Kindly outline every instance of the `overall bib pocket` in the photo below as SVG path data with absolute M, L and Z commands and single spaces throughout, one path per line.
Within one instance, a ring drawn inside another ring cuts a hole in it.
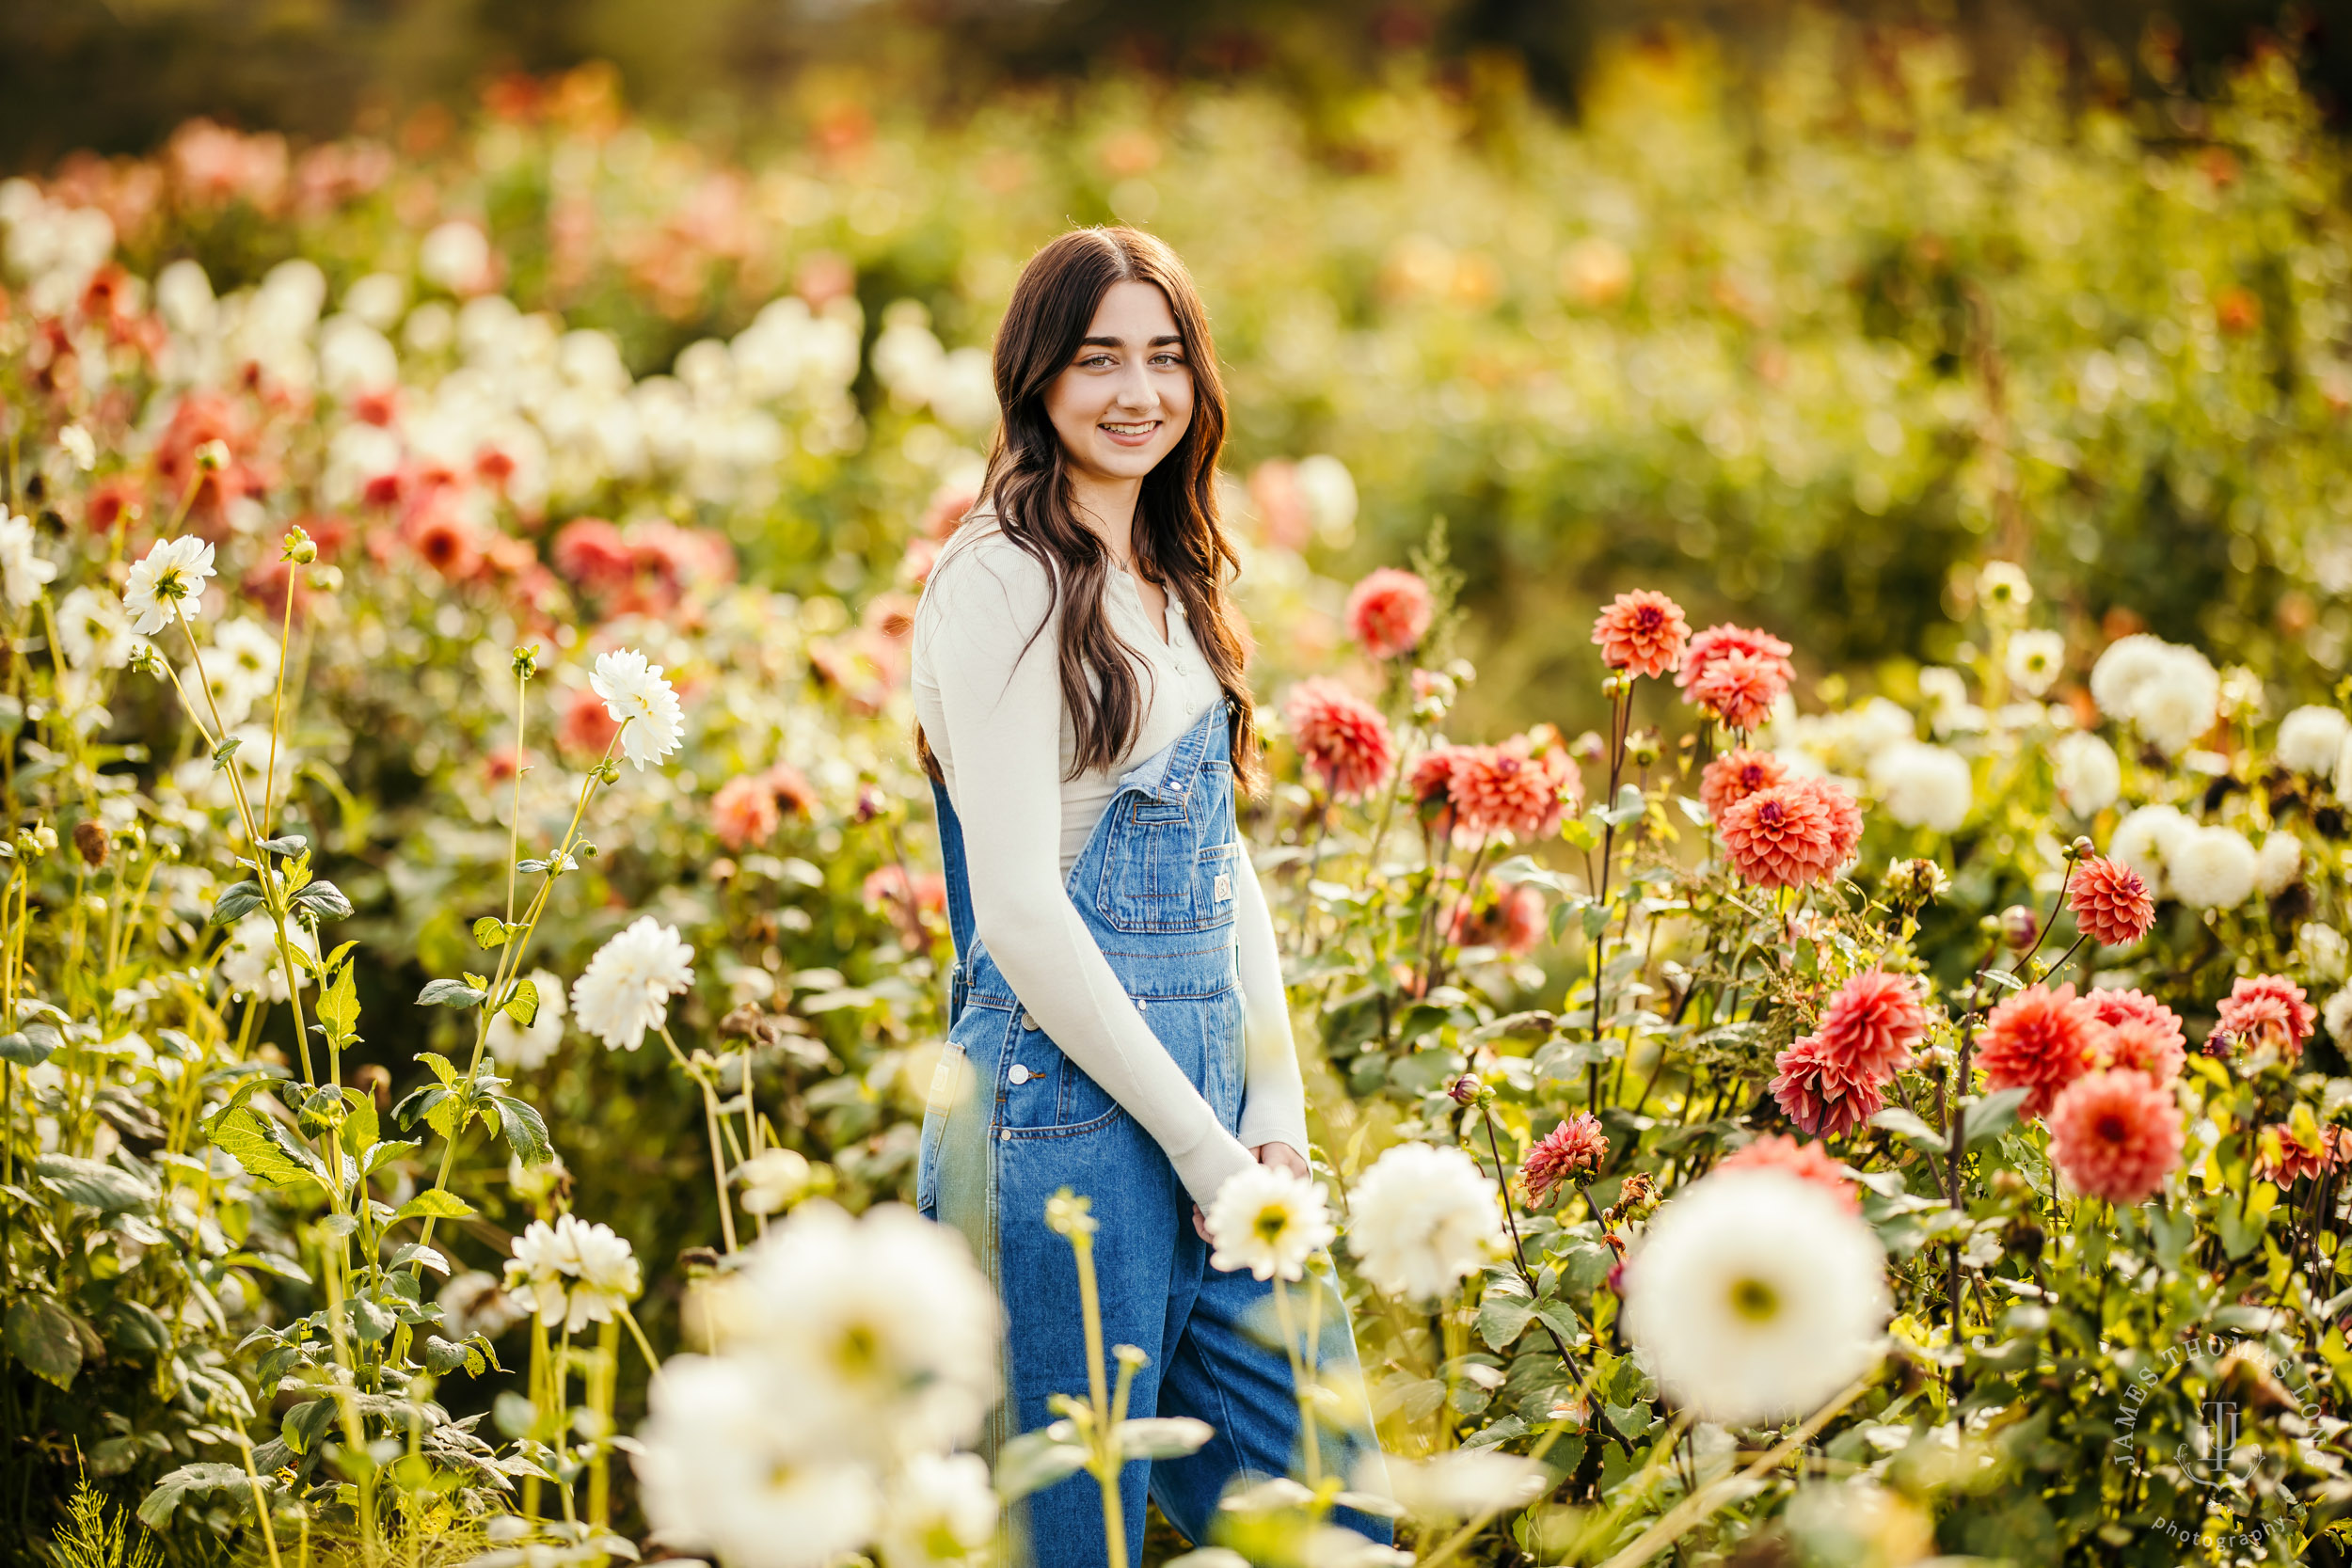
M 1025 1011 L 1014 1023 L 996 1085 L 998 1132 L 1006 1141 L 1083 1134 L 1115 1123 L 1122 1114 L 1116 1102 L 1054 1043 Z

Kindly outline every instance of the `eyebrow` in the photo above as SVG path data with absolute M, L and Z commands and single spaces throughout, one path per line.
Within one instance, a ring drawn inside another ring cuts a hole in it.
M 1124 346 L 1123 341 L 1115 337 L 1100 336 L 1091 336 L 1081 339 L 1082 346 L 1102 346 L 1117 348 Z M 1179 335 L 1163 335 L 1150 339 L 1148 346 L 1182 345 L 1183 340 Z

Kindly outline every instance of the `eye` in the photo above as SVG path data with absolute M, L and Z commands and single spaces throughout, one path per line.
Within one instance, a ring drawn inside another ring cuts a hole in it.
M 1184 362 L 1180 354 L 1174 351 L 1163 351 L 1154 356 L 1154 362 L 1168 365 L 1181 366 Z

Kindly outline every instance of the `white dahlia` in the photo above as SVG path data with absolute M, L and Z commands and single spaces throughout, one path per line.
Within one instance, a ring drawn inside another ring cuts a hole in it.
M 2220 712 L 2221 684 L 2219 675 L 2201 652 L 2185 646 L 2169 644 L 2158 671 L 2136 689 L 2132 705 L 2132 721 L 2140 732 L 2168 755 L 2178 756 L 2214 727 Z
M 623 727 L 618 740 L 624 755 L 640 769 L 678 748 L 682 737 L 682 710 L 671 683 L 662 674 L 662 666 L 649 665 L 642 652 L 623 648 L 598 656 L 590 683 L 596 695 L 604 699 L 609 716 Z
M 1661 1206 L 1626 1264 L 1627 1327 L 1645 1365 L 1672 1398 L 1704 1419 L 1730 1425 L 1766 1424 L 1806 1414 L 1875 1364 L 1889 1310 L 1883 1249 L 1867 1224 L 1821 1188 L 1782 1171 L 1754 1167 L 1708 1175 Z
M 2352 722 L 2337 708 L 2320 705 L 2304 705 L 2292 710 L 2280 721 L 2276 740 L 2276 756 L 2280 765 L 2294 771 L 2315 776 L 2328 774 L 2334 769 L 2348 735 L 2352 735 Z
M 2006 672 L 2011 684 L 2027 695 L 2039 698 L 2050 689 L 2064 667 L 2065 644 L 2063 635 L 2052 630 L 2033 629 L 2016 632 L 2009 641 L 2006 652 Z
M 80 670 L 125 668 L 135 644 L 120 600 L 83 584 L 67 593 L 56 607 L 60 645 L 69 665 Z
M 2106 740 L 2089 732 L 2074 731 L 2059 736 L 2047 749 L 2060 800 L 2075 816 L 2085 818 L 2092 817 L 2119 800 L 2121 789 L 2120 759 Z
M 1868 772 L 1870 789 L 1898 823 L 1910 827 L 1926 827 L 1941 834 L 1954 832 L 1964 822 L 1972 802 L 1972 779 L 1968 762 L 1955 751 L 1912 740 L 1887 747 L 1872 759 Z
M 1390 1148 L 1359 1180 L 1350 1201 L 1349 1247 L 1361 1261 L 1366 1277 L 1385 1291 L 1421 1301 L 1443 1295 L 1460 1279 L 1477 1271 L 1502 1243 L 1502 1232 L 1494 1185 L 1461 1149 L 1410 1142 Z
M 0 506 L 0 594 L 17 607 L 29 607 L 40 597 L 44 588 L 56 575 L 58 566 L 40 554 L 37 531 L 27 516 L 9 515 L 5 506 Z
M 1269 1165 L 1257 1164 L 1232 1174 L 1219 1189 L 1204 1216 L 1214 1247 L 1210 1262 L 1222 1271 L 1248 1268 L 1257 1279 L 1301 1279 L 1308 1260 L 1336 1236 L 1320 1186 L 1311 1180 Z
M 2139 874 L 2155 898 L 2166 897 L 2168 855 L 2186 835 L 2196 831 L 2196 825 L 2171 805 L 2153 804 L 2134 809 L 2122 818 L 2111 838 L 2108 856 Z
M 688 991 L 692 983 L 694 948 L 681 941 L 676 928 L 645 914 L 608 941 L 596 953 L 573 987 L 570 1006 L 580 1028 L 613 1049 L 637 1050 L 648 1030 L 658 1030 L 665 1022 L 669 996 Z
M 157 543 L 130 570 L 121 594 L 135 634 L 152 636 L 182 613 L 191 622 L 199 617 L 205 582 L 214 575 L 214 546 L 199 537 L 185 536 Z
M 2275 831 L 2265 837 L 2258 852 L 2255 880 L 2258 891 L 2265 897 L 2275 897 L 2296 882 L 2301 875 L 2303 847 L 2292 832 Z
M 974 1453 L 950 1454 L 917 1454 L 908 1461 L 888 1488 L 878 1542 L 884 1568 L 933 1568 L 964 1561 L 993 1540 L 999 1509 L 986 1463 Z
M 2092 698 L 2102 713 L 2111 720 L 2122 721 L 2132 719 L 2134 703 L 2142 685 L 2162 673 L 2167 661 L 2168 644 L 2153 635 L 2135 632 L 2109 645 L 2094 663 L 2089 682 Z
M 2194 908 L 2234 908 L 2255 893 L 2261 859 L 2253 846 L 2240 833 L 2227 827 L 2210 825 L 2185 832 L 2167 851 L 2166 862 L 2173 895 Z

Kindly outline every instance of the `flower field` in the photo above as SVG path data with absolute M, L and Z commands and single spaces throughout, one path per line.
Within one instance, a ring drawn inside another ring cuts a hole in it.
M 1 608 L 10 639 L 0 702 L 0 1544 L 56 1563 L 562 1564 L 693 1554 L 736 1568 L 1005 1561 L 1008 1509 L 1206 1442 L 1201 1423 L 1126 1411 L 1120 1346 L 1053 1426 L 976 1451 L 998 1393 L 999 1307 L 958 1239 L 906 1208 L 954 957 L 905 683 L 911 609 L 974 487 L 993 417 L 986 333 L 1019 261 L 1071 215 L 1152 223 L 1201 274 L 1237 397 L 1226 501 L 1277 784 L 1239 812 L 1280 931 L 1313 1109 L 1314 1179 L 1252 1171 L 1212 1206 L 1216 1264 L 1290 1290 L 1327 1256 L 1354 1314 L 1364 1384 L 1296 1388 L 1310 1420 L 1375 1419 L 1386 1469 L 1261 1480 L 1233 1495 L 1189 1565 L 2344 1561 L 2347 1522 L 2352 803 L 2352 489 L 2340 456 L 2352 388 L 2342 153 L 2270 62 L 2216 103 L 2068 103 L 2032 72 L 2001 114 L 1967 106 L 1932 36 L 1844 83 L 1833 31 L 1758 85 L 1746 121 L 1702 51 L 1629 51 L 1571 130 L 1498 83 L 1397 83 L 1350 124 L 1308 125 L 1257 89 L 1003 105 L 954 130 L 833 103 L 807 146 L 727 159 L 627 118 L 600 72 L 501 85 L 477 118 L 305 148 L 194 122 L 149 159 L 84 159 L 0 185 Z M 1047 1212 L 1088 1275 L 1095 1218 L 1070 1194 Z M 1394 1550 L 1337 1528 L 1340 1507 L 1396 1517 Z

